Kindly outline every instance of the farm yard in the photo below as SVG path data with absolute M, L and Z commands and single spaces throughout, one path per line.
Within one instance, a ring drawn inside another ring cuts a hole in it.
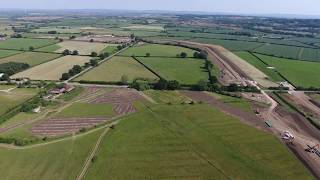
M 103 63 L 81 76 L 75 79 L 75 81 L 91 81 L 112 82 L 121 82 L 122 78 L 124 76 L 128 78 L 128 82 L 132 82 L 134 79 L 139 78 L 146 78 L 152 80 L 150 81 L 154 81 L 158 79 L 158 77 L 156 76 L 151 72 L 136 61 L 133 58 L 129 57 L 113 57 L 113 58 Z
M 80 56 L 65 56 L 48 62 L 43 64 L 41 64 L 32 68 L 14 75 L 15 76 L 12 76 L 13 79 L 22 78 L 28 78 L 34 80 L 52 80 L 56 81 L 60 79 L 62 74 L 69 71 L 74 65 L 83 65 L 87 62 L 89 62 L 90 57 Z
M 0 59 L 0 64 L 3 63 L 11 62 L 26 63 L 30 65 L 31 66 L 35 66 L 40 64 L 45 63 L 60 57 L 62 55 L 58 54 L 41 53 L 31 52 L 24 52 L 26 53 L 21 53 L 17 55 L 15 55 L 5 58 Z

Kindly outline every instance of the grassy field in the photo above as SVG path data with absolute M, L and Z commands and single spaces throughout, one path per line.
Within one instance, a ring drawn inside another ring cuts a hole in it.
M 0 44 L 0 49 L 4 49 L 21 50 L 29 50 L 30 45 L 31 46 L 35 48 L 38 48 L 50 45 L 51 44 L 53 44 L 57 42 L 56 40 L 42 39 L 33 39 L 21 38 L 17 39 L 13 38 L 5 41 L 1 41 Z
M 144 91 L 143 93 L 150 97 L 156 102 L 160 104 L 179 104 L 186 103 L 190 102 L 190 99 L 184 96 L 177 91 L 164 91 L 146 90 L 148 91 Z
M 104 139 L 97 155 L 97 161 L 90 166 L 86 179 L 201 179 L 205 179 L 211 177 L 215 179 L 312 179 L 312 177 L 299 161 L 274 137 L 247 126 L 243 124 L 239 121 L 211 107 L 204 105 L 171 105 L 173 106 L 160 105 L 140 113 L 127 117 L 111 132 Z
M 61 47 L 59 45 L 55 44 L 53 45 L 48 46 L 41 48 L 37 49 L 37 51 L 44 52 L 54 52 L 60 49 Z
M 159 74 L 164 78 L 168 80 L 176 80 L 180 82 L 182 84 L 195 84 L 199 82 L 199 80 L 208 80 L 208 74 L 204 68 L 204 64 L 205 62 L 204 60 L 188 58 L 160 58 L 148 57 L 150 58 L 141 57 L 139 60 Z
M 267 75 L 272 81 L 276 82 L 280 82 L 285 81 L 276 71 L 276 70 L 268 68 L 268 65 L 265 64 L 257 58 L 248 52 L 243 51 L 241 52 L 236 52 L 235 54 L 248 62 Z
M 1 59 L 0 60 L 0 64 L 2 63 L 13 62 L 26 63 L 30 65 L 31 66 L 35 66 L 49 61 L 57 58 L 61 56 L 60 54 L 53 54 L 43 53 L 29 52 L 25 52 L 27 53 L 23 53 L 5 58 Z
M 158 79 L 155 75 L 140 64 L 132 58 L 130 57 L 113 57 L 113 58 L 102 64 L 81 76 L 75 79 L 77 81 L 83 80 L 90 81 L 94 81 L 115 82 L 121 82 L 121 77 L 125 75 L 126 76 L 127 76 L 130 82 L 136 78 L 140 77 L 147 78 L 153 80 Z
M 216 93 L 206 92 L 210 95 L 214 97 L 224 103 L 234 107 L 242 110 L 249 113 L 252 113 L 253 111 L 250 104 L 246 99 L 233 97 L 219 94 Z
M 190 49 L 174 46 L 163 45 L 151 44 L 144 44 L 146 45 L 136 46 L 125 51 L 121 53 L 121 55 L 126 56 L 134 56 L 132 55 L 139 56 L 146 56 L 146 53 L 150 53 L 150 56 L 172 57 L 176 57 L 176 55 L 181 53 L 182 52 L 186 52 L 188 55 L 188 57 L 193 57 L 193 53 L 196 52 Z
M 64 34 L 75 33 L 79 33 L 81 32 L 80 29 L 76 28 L 67 27 L 61 28 L 63 27 L 58 28 L 60 27 L 56 28 L 58 27 L 40 27 L 42 28 L 32 30 L 32 32 L 41 33 L 48 33 L 50 31 L 57 31 L 55 32 Z
M 28 149 L 18 150 L 9 150 L 5 148 L 0 148 L 1 163 L 0 164 L 0 172 L 2 175 L 1 179 L 5 180 L 14 179 L 18 180 L 29 179 L 40 180 L 44 179 L 48 180 L 65 179 L 75 179 L 81 169 L 84 162 L 89 153 L 101 132 L 101 130 L 88 135 L 68 140 L 53 144 Z
M 108 104 L 101 104 L 81 103 L 76 103 L 74 104 L 73 104 L 58 114 L 57 113 L 57 117 L 67 117 L 65 118 L 74 117 L 112 117 L 114 114 L 112 107 L 112 105 Z
M 153 30 L 160 31 L 164 30 L 163 26 L 147 25 L 134 25 L 132 26 L 123 27 L 121 28 L 128 29 L 133 29 L 142 30 L 140 29 L 144 30 L 142 29 L 149 30 Z
M 11 91 L 9 92 L 11 93 L 4 92 L 0 92 L 0 115 L 17 106 L 18 105 L 22 104 L 25 101 L 31 98 L 37 94 L 38 91 L 39 90 L 30 88 L 30 89 L 19 88 Z
M 69 71 L 74 65 L 83 65 L 87 62 L 89 62 L 90 57 L 76 56 L 65 56 L 60 58 L 59 58 L 43 64 L 34 67 L 27 70 L 14 75 L 12 78 L 28 78 L 34 80 L 58 80 L 60 79 L 62 74 Z
M 102 50 L 102 52 L 106 52 L 110 54 L 112 54 L 116 52 L 117 50 L 118 52 L 118 50 L 116 45 L 109 45 L 109 46 Z
M 19 51 L 5 50 L 0 50 L 0 58 L 4 58 L 10 56 L 20 53 Z
M 76 41 L 65 41 L 58 44 L 57 45 L 61 47 L 57 50 L 54 52 L 58 52 L 60 53 L 64 51 L 65 49 L 69 49 L 71 51 L 78 50 L 79 54 L 82 55 L 89 55 L 92 53 L 90 52 L 95 52 L 99 53 L 109 45 L 102 43 L 96 43 Z
M 263 45 L 263 43 L 255 42 L 240 41 L 228 40 L 213 39 L 201 38 L 196 38 L 189 41 L 192 41 L 202 43 L 212 44 L 216 45 L 220 45 L 224 47 L 229 50 L 234 51 L 251 50 L 256 48 L 262 45 Z
M 21 123 L 27 122 L 34 119 L 34 118 L 38 117 L 39 114 L 33 113 L 26 113 L 20 112 L 22 113 L 19 113 L 13 117 L 3 123 L 0 124 L 0 128 L 3 128 L 11 126 L 16 124 Z
M 320 63 L 314 62 L 299 61 L 295 60 L 280 58 L 279 58 L 257 54 L 256 53 L 257 56 L 269 65 L 276 68 L 276 69 L 292 83 L 296 86 L 308 87 L 312 86 L 316 87 L 320 87 L 320 81 L 314 78 L 316 78 L 320 76 Z
M 254 50 L 254 52 L 256 52 L 269 55 L 274 55 L 274 56 L 287 58 L 303 60 L 314 61 L 320 61 L 320 50 L 318 49 L 305 48 L 288 46 L 278 45 L 271 44 L 267 44 L 265 45 L 260 47 Z

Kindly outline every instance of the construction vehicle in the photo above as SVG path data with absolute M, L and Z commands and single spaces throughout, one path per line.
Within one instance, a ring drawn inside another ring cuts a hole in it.
M 320 144 L 318 144 L 314 146 L 306 145 L 309 147 L 305 150 L 311 153 L 313 153 L 317 155 L 319 158 L 320 156 L 320 149 L 319 151 L 320 147 Z
M 283 139 L 287 141 L 292 142 L 294 140 L 294 136 L 292 135 L 293 134 L 288 131 L 286 131 L 281 135 L 282 139 Z

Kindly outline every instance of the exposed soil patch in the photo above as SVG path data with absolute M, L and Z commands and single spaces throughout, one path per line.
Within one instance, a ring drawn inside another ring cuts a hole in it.
M 65 135 L 74 133 L 78 132 L 83 128 L 89 128 L 102 123 L 106 122 L 108 119 L 104 117 L 97 117 L 93 118 L 62 118 L 50 119 L 46 121 L 44 121 L 36 125 L 31 128 L 31 132 L 38 136 L 47 137 L 53 137 Z

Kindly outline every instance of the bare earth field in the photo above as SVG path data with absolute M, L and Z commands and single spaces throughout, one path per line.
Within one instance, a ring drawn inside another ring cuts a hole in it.
M 49 62 L 45 63 L 22 72 L 14 75 L 14 76 L 10 77 L 14 79 L 19 78 L 28 78 L 34 80 L 59 80 L 64 72 L 66 72 L 70 69 L 75 65 L 83 65 L 87 62 L 89 62 L 90 57 L 76 56 L 65 56 L 60 58 L 59 58 Z
M 61 47 L 61 48 L 56 51 L 56 52 L 60 53 L 64 51 L 65 49 L 69 49 L 70 51 L 77 50 L 79 50 L 78 51 L 80 55 L 89 55 L 92 53 L 90 52 L 95 52 L 99 53 L 100 52 L 108 46 L 107 44 L 99 43 L 95 43 L 76 41 L 65 41 L 58 44 L 57 45 Z

